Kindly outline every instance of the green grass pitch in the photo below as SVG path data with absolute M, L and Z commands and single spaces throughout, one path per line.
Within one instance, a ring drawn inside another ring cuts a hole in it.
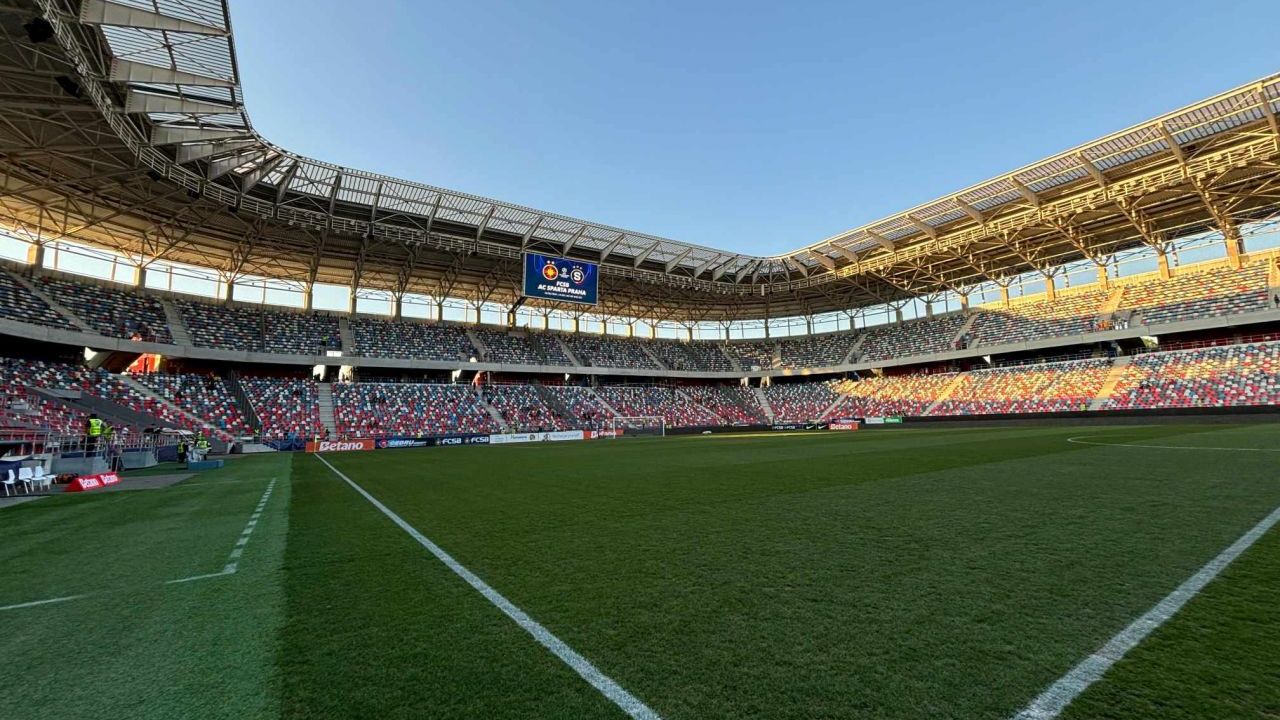
M 1280 425 L 918 430 L 647 439 L 528 446 L 447 448 L 327 455 L 326 460 L 663 718 L 1009 718 L 1280 506 Z M 0 610 L 0 654 L 7 671 L 0 718 L 619 718 L 623 712 L 317 459 L 303 455 L 250 456 L 166 489 L 56 497 L 0 510 L 0 607 L 73 596 L 78 599 Z M 1280 716 L 1280 532 L 1269 532 L 1069 706 L 1062 718 L 1274 718 Z M 276 483 L 255 524 L 247 525 L 272 478 Z M 239 547 L 237 572 L 218 574 Z M 1080 435 L 1109 446 L 1067 442 Z

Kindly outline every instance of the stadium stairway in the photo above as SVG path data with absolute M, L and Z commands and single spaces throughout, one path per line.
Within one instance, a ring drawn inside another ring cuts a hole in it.
M 614 417 L 619 417 L 620 413 L 600 395 L 596 391 L 594 388 L 587 388 L 596 402 Z
M 963 382 L 968 373 L 956 373 L 955 375 L 939 393 L 923 413 L 924 416 L 930 416 L 938 405 L 948 399 Z
M 969 313 L 964 322 L 953 335 L 950 341 L 950 347 L 957 347 L 963 336 L 971 331 L 980 314 L 980 310 Z
M 761 387 L 753 385 L 752 389 L 769 423 L 776 422 L 776 415 L 770 404 L 766 395 Z
M 174 343 L 181 346 L 192 346 L 192 341 L 189 332 L 179 310 L 170 298 L 160 296 L 159 300 L 163 309 Z
M 344 354 L 355 354 L 356 346 L 352 332 L 350 327 L 349 316 L 345 315 L 340 315 L 338 319 L 339 337 Z
M 210 440 L 220 439 L 229 434 L 219 429 L 199 416 L 187 411 L 167 398 L 157 393 L 149 387 L 126 374 L 112 375 L 117 380 L 133 389 L 144 397 L 151 399 L 168 408 L 176 414 L 189 420 L 199 427 L 205 430 Z M 156 420 L 157 424 L 165 425 L 162 421 Z
M 479 357 L 484 358 L 487 362 L 489 350 L 487 346 L 469 326 L 464 329 L 468 339 L 477 352 Z
M 1108 323 L 1112 323 L 1115 318 L 1124 294 L 1124 287 L 1119 287 L 1113 289 L 1107 299 L 1102 303 L 1097 317 L 1098 327 L 1106 327 Z
M 134 410 L 115 402 L 76 390 L 66 390 L 32 387 L 30 390 L 54 402 L 86 414 L 94 413 L 115 427 L 145 428 L 150 426 L 171 428 L 172 424 L 147 413 Z M 213 432 L 208 435 L 212 450 L 217 453 L 226 453 L 228 445 L 224 438 Z
M 318 383 L 318 389 L 317 404 L 320 421 L 333 438 L 339 437 L 334 410 L 334 403 L 331 383 Z
M 1117 386 L 1125 375 L 1125 371 L 1132 361 L 1132 356 L 1121 356 L 1115 358 L 1109 371 L 1102 385 L 1094 399 L 1089 403 L 1088 410 L 1093 411 L 1102 410 L 1107 400 L 1111 398 Z
M 851 346 L 843 361 L 844 364 L 852 364 L 860 354 L 862 347 L 867 340 L 868 334 L 864 332 L 859 334 L 855 341 Z
M 662 370 L 669 370 L 671 369 L 656 356 L 651 350 L 646 343 L 641 343 L 639 346 L 642 351 L 651 362 L 655 363 L 656 367 Z
M 44 301 L 49 307 L 67 320 L 75 327 L 85 332 L 100 334 L 98 331 L 57 301 L 36 284 L 20 273 L 10 273 L 11 277 L 34 295 Z
M 222 378 L 225 386 L 235 400 L 237 407 L 245 419 L 253 433 L 257 434 L 262 432 L 262 423 L 252 402 L 240 381 L 239 373 L 232 369 L 228 369 L 223 374 Z
M 723 424 L 731 424 L 730 419 L 723 416 L 697 401 L 682 390 L 677 388 L 674 392 L 683 404 L 695 407 L 718 419 Z
M 762 408 L 758 407 L 752 407 L 748 403 L 744 402 L 741 395 L 733 392 L 726 386 L 722 386 L 718 388 L 718 392 L 727 404 L 731 404 L 741 409 L 746 415 L 763 419 L 762 414 Z
M 719 350 L 728 360 L 732 369 L 736 372 L 741 372 L 743 369 L 739 361 L 735 356 L 728 352 L 726 345 L 721 344 L 717 346 Z
M 574 366 L 582 367 L 584 365 L 572 350 L 567 343 L 564 342 L 562 338 L 557 335 L 553 336 L 554 341 L 558 343 L 565 354 L 572 362 Z M 613 414 L 617 415 L 616 410 Z
M 828 419 L 832 414 L 847 398 L 841 394 L 829 404 L 822 412 L 816 420 L 822 421 Z
M 504 434 L 513 431 L 501 413 L 490 403 L 483 393 L 477 391 L 477 395 L 482 405 Z

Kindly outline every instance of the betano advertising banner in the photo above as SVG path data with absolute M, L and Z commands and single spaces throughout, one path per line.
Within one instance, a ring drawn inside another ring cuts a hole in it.
M 306 453 L 328 452 L 370 451 L 375 449 L 375 443 L 373 439 L 367 438 L 363 439 L 339 440 L 318 440 L 308 441 L 306 445 Z
M 591 305 L 597 304 L 599 268 L 597 264 L 584 261 L 552 257 L 528 252 L 524 257 L 524 297 Z

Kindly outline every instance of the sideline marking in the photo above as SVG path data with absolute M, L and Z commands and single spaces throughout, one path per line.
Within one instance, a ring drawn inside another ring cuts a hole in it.
M 1013 720 L 1053 720 L 1090 685 L 1098 680 L 1118 661 L 1153 631 L 1175 615 L 1185 604 L 1254 543 L 1280 521 L 1280 506 L 1271 513 L 1153 607 L 1113 637 L 1099 649 L 1052 684 L 1020 712 L 1013 716 Z
M 1100 436 L 1078 436 L 1066 439 L 1070 443 L 1100 446 L 1184 450 L 1210 450 L 1233 451 L 1274 452 L 1280 452 L 1280 448 L 1221 447 L 1211 446 L 1156 445 L 1151 444 L 1095 442 L 1087 439 Z
M 164 581 L 163 585 L 181 584 L 233 574 L 237 571 L 239 558 L 269 499 L 277 479 L 273 476 L 229 556 L 228 561 L 220 571 Z M 0 612 L 5 611 L 70 601 L 92 597 L 95 593 L 88 593 L 22 603 L 5 606 L 0 606 Z M 120 591 L 105 591 L 100 594 L 107 594 Z
M 661 720 L 659 715 L 609 677 L 605 675 L 590 662 L 473 573 L 330 463 L 321 454 L 315 454 L 317 458 L 340 478 L 457 575 L 477 591 L 601 693 L 631 717 L 643 720 Z

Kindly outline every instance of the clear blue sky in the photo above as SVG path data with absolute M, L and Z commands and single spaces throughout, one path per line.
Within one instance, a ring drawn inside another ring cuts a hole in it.
M 784 251 L 895 212 L 1280 69 L 1280 52 L 1254 29 L 1280 27 L 1280 3 L 1275 0 L 978 3 L 964 2 L 789 3 L 721 2 L 428 2 L 421 0 L 231 0 L 232 16 L 249 110 L 258 129 L 277 144 L 324 160 L 715 247 L 755 253 Z M 1246 30 L 1233 37 L 1231 22 Z

